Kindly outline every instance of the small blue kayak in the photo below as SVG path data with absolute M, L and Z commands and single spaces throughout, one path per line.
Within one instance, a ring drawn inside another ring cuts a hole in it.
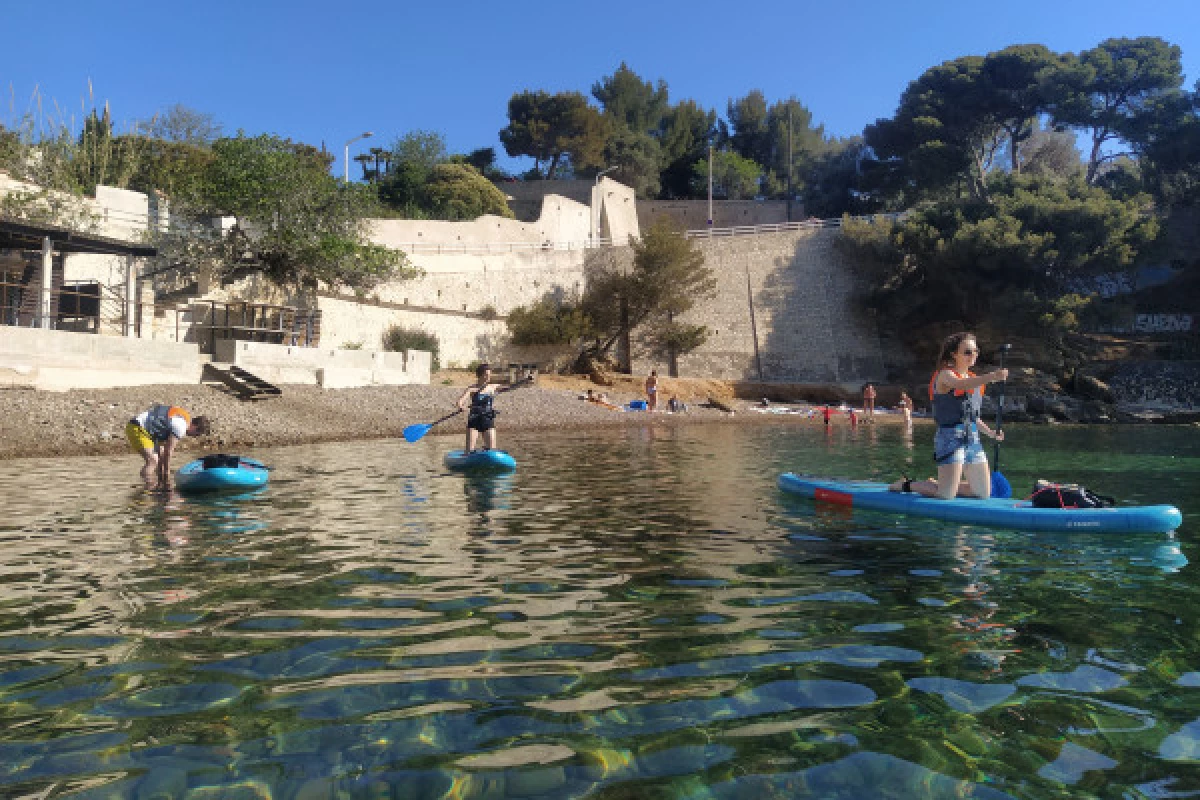
M 784 492 L 852 508 L 927 517 L 954 522 L 1028 531 L 1124 533 L 1159 533 L 1172 531 L 1182 524 L 1182 515 L 1178 508 L 1168 505 L 1139 506 L 1079 509 L 1035 508 L 1029 500 L 959 498 L 948 500 L 927 498 L 914 493 L 892 492 L 882 483 L 859 481 L 837 481 L 789 473 L 780 474 L 778 485 Z
M 176 488 L 183 492 L 194 492 L 253 489 L 265 486 L 269 479 L 269 470 L 265 465 L 256 460 L 235 455 L 215 454 L 189 462 L 179 469 L 176 476 Z
M 444 462 L 446 467 L 456 470 L 476 470 L 511 471 L 516 469 L 516 461 L 508 452 L 501 450 L 476 450 L 466 454 L 463 450 L 452 450 L 445 455 Z

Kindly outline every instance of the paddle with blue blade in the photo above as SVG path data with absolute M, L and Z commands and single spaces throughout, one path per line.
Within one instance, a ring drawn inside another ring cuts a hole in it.
M 994 446 L 991 480 L 991 496 L 995 498 L 1007 499 L 1012 497 L 1012 489 L 1010 483 L 999 470 L 999 457 L 1000 441 L 996 439 Z M 995 430 L 998 435 L 1002 428 L 1004 404 L 1004 396 L 1006 381 L 1000 383 L 995 424 Z M 1011 344 L 1006 343 L 999 349 L 999 368 L 1004 369 L 1006 355 L 1011 348 Z
M 420 423 L 411 425 L 403 429 L 402 433 L 403 437 L 407 442 L 412 443 L 420 440 L 435 426 L 452 418 L 463 413 L 461 408 L 431 423 L 425 424 Z

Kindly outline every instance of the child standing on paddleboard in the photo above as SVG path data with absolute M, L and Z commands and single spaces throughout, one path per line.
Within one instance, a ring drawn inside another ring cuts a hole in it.
M 930 396 L 934 418 L 937 425 L 934 444 L 934 458 L 938 468 L 937 479 L 913 482 L 906 479 L 892 484 L 889 488 L 894 491 L 913 491 L 930 498 L 951 499 L 961 493 L 986 499 L 991 496 L 991 477 L 986 455 L 979 435 L 980 431 L 998 441 L 1004 441 L 1004 432 L 992 430 L 980 417 L 983 388 L 987 383 L 1007 380 L 1008 369 L 999 369 L 978 377 L 971 370 L 980 352 L 974 334 L 964 332 L 951 335 L 944 342 L 938 359 L 937 370 L 930 380 Z M 959 487 L 964 478 L 966 486 Z
M 528 378 L 515 384 L 504 386 L 491 382 L 491 369 L 489 364 L 483 363 L 476 368 L 477 383 L 466 388 L 456 403 L 458 408 L 468 412 L 465 453 L 469 454 L 474 451 L 477 437 L 482 436 L 484 450 L 496 450 L 495 412 L 493 402 L 495 394 L 515 389 L 533 378 Z

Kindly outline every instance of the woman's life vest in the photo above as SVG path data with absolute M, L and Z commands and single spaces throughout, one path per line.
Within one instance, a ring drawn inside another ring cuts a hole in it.
M 966 424 L 973 424 L 979 419 L 984 391 L 983 386 L 970 390 L 953 390 L 938 395 L 934 392 L 939 371 L 932 376 L 929 386 L 929 392 L 934 420 L 939 427 L 954 427 Z M 974 377 L 974 373 L 968 373 L 966 377 Z M 956 377 L 963 377 L 954 372 Z
M 189 426 L 191 422 L 191 415 L 182 408 L 157 404 L 149 410 L 143 427 L 155 442 L 166 442 L 172 434 L 170 423 L 170 417 L 182 417 Z
M 477 391 L 471 395 L 469 414 L 469 419 L 476 419 L 481 420 L 494 419 L 495 413 L 493 406 L 494 395 L 491 392 L 486 394 L 481 391 Z

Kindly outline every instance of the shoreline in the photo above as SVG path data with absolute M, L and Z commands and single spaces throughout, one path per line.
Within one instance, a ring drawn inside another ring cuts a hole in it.
M 429 423 L 454 410 L 465 383 L 443 380 L 441 384 L 327 390 L 314 386 L 286 386 L 281 397 L 246 402 L 212 385 L 161 385 L 49 393 L 23 389 L 0 390 L 0 460 L 40 457 L 67 457 L 131 453 L 123 431 L 129 418 L 157 403 L 182 406 L 194 414 L 208 415 L 214 424 L 211 435 L 183 440 L 175 459 L 182 465 L 190 454 L 253 447 L 400 438 L 406 425 Z M 718 398 L 736 409 L 729 414 L 681 391 L 689 410 L 683 413 L 614 411 L 579 399 L 580 390 L 540 378 L 538 385 L 499 395 L 496 400 L 501 448 L 507 431 L 561 430 L 652 425 L 733 424 L 821 424 L 802 413 L 754 413 L 750 403 L 725 396 Z M 428 435 L 461 435 L 466 426 L 462 418 L 454 418 L 433 429 Z M 640 397 L 635 392 L 610 389 L 611 400 L 622 405 Z M 904 424 L 899 413 L 879 413 L 876 424 Z M 844 412 L 835 417 L 834 427 L 850 427 Z M 790 408 L 808 409 L 814 404 L 785 404 Z
M 176 459 L 181 464 L 196 454 L 260 447 L 401 438 L 403 429 L 410 424 L 433 422 L 451 411 L 468 380 L 465 373 L 439 373 L 437 384 L 327 390 L 316 386 L 288 385 L 282 396 L 251 402 L 242 401 L 220 387 L 208 384 L 144 386 L 56 393 L 21 389 L 0 389 L 0 460 L 131 454 L 124 432 L 127 420 L 156 403 L 178 405 L 213 419 L 211 435 L 182 441 Z M 535 386 L 499 395 L 496 401 L 500 447 L 506 432 L 708 424 L 757 425 L 821 425 L 820 415 L 810 419 L 805 411 L 822 407 L 824 403 L 775 403 L 771 409 L 792 408 L 801 413 L 756 413 L 754 403 L 732 397 L 732 388 L 707 381 L 673 381 L 673 392 L 689 405 L 684 413 L 614 411 L 579 399 L 583 387 L 596 388 L 587 379 L 541 376 Z M 623 405 L 643 397 L 630 383 L 606 388 L 614 402 Z M 453 418 L 429 432 L 428 436 L 461 435 L 466 427 L 462 418 Z M 880 408 L 875 425 L 903 426 L 903 416 Z M 708 396 L 736 409 L 730 414 L 706 404 Z M 837 412 L 832 427 L 844 429 L 851 427 L 845 413 Z M 915 426 L 931 425 L 929 419 L 915 418 Z M 867 428 L 860 411 L 859 429 Z

